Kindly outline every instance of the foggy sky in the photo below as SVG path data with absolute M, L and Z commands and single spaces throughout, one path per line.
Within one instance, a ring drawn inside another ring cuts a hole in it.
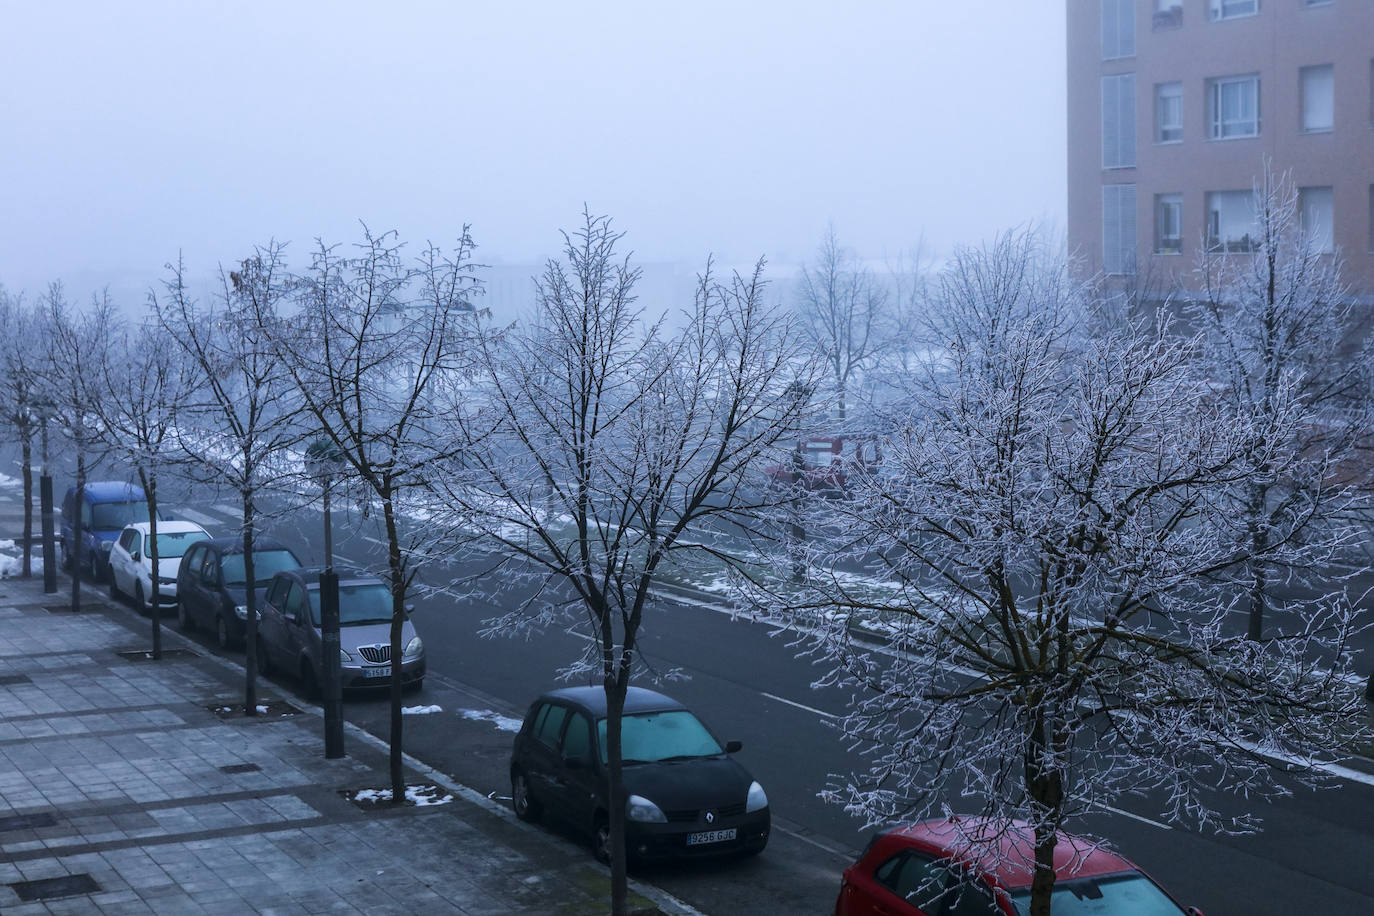
M 889 257 L 923 239 L 935 254 L 1033 219 L 1062 229 L 1064 218 L 1064 8 L 1059 0 L 913 0 L 886 2 L 460 2 L 68 2 L 0 0 L 0 284 L 32 293 L 58 277 L 82 295 L 101 282 L 126 289 L 145 287 L 182 250 L 193 273 L 235 260 L 269 238 L 290 241 L 295 258 L 304 258 L 315 237 L 350 243 L 362 218 L 374 229 L 396 229 L 413 245 L 448 242 L 469 222 L 483 263 L 532 264 L 557 251 L 559 229 L 575 225 L 584 202 L 596 213 L 610 213 L 641 260 L 697 263 L 712 251 L 729 265 L 767 255 L 776 266 L 809 259 L 829 220 L 843 243 L 869 258 Z

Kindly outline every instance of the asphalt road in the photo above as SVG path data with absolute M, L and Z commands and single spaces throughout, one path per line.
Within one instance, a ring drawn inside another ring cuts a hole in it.
M 867 838 L 860 824 L 816 797 L 831 776 L 863 764 L 847 752 L 829 722 L 846 707 L 846 697 L 837 691 L 818 691 L 809 686 L 819 672 L 767 626 L 731 617 L 697 601 L 664 597 L 649 611 L 644 636 L 646 659 L 659 671 L 678 670 L 687 677 L 660 687 L 688 704 L 722 736 L 745 742 L 738 757 L 767 788 L 774 815 L 774 835 L 764 855 L 743 862 L 702 862 L 651 868 L 642 875 L 707 913 L 826 913 L 832 907 L 840 872 Z M 1184 901 L 1211 914 L 1374 913 L 1374 830 L 1374 778 L 1356 771 L 1323 792 L 1304 791 L 1260 810 L 1267 829 L 1257 836 L 1235 837 L 1195 833 L 1158 823 L 1156 808 L 1137 798 L 1087 820 L 1083 827 L 1106 837 Z M 482 601 L 435 595 L 424 601 L 414 619 L 426 642 L 431 673 L 422 692 L 408 696 L 407 705 L 438 704 L 444 712 L 406 718 L 406 750 L 472 787 L 500 798 L 510 794 L 506 776 L 511 724 L 537 692 L 560 683 L 558 673 L 579 651 L 579 637 L 559 631 L 532 639 L 479 637 L 482 622 L 499 610 Z M 170 492 L 175 514 L 202 522 L 214 535 L 232 531 L 232 499 L 219 500 L 187 489 Z M 355 516 L 342 518 L 335 545 L 343 558 L 367 566 L 381 562 L 372 525 Z M 300 546 L 305 562 L 321 562 L 318 512 L 302 511 L 270 522 L 274 534 Z M 350 698 L 346 711 L 351 720 L 384 738 L 388 724 L 385 695 Z M 0 494 L 0 538 L 18 534 L 11 490 Z M 1221 800 L 1223 816 L 1243 813 L 1248 801 L 1229 797 Z

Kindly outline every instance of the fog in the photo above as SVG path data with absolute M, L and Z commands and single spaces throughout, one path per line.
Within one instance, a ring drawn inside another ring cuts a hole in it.
M 444 2 L 169 2 L 41 4 L 4 0 L 0 37 L 0 284 L 32 293 L 60 277 L 78 297 L 103 284 L 132 305 L 181 251 L 192 275 L 206 276 L 269 239 L 287 240 L 302 263 L 315 238 L 350 243 L 363 219 L 375 230 L 395 229 L 412 245 L 449 242 L 469 222 L 481 260 L 503 277 L 523 277 L 559 246 L 559 229 L 576 226 L 582 207 L 612 215 L 639 259 L 661 273 L 687 276 L 712 251 L 725 265 L 743 265 L 764 254 L 781 274 L 808 259 L 831 221 L 842 243 L 869 259 L 891 258 L 923 241 L 929 255 L 1031 220 L 1062 228 L 1065 205 L 1064 6 L 1056 0 L 660 3 Z

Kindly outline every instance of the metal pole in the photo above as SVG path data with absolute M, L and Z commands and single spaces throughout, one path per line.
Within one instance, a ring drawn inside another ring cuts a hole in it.
M 57 593 L 57 565 L 55 545 L 53 486 L 48 457 L 47 417 L 43 417 L 41 426 L 42 468 L 40 478 L 40 503 L 43 567 L 44 594 L 53 594 Z
M 320 576 L 321 620 L 323 651 L 323 697 L 326 759 L 345 757 L 341 689 L 341 650 L 338 578 L 333 569 L 332 532 L 330 509 L 330 482 L 327 478 L 324 483 L 324 527 L 326 568 Z

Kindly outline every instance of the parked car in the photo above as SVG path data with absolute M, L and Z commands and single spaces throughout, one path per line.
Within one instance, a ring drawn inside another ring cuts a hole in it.
M 1033 830 L 1020 820 L 999 831 L 992 821 L 977 817 L 951 817 L 924 821 L 875 836 L 859 860 L 844 871 L 834 916 L 1023 916 L 1029 914 L 1030 884 L 1034 866 Z M 1056 884 L 1051 905 L 1056 916 L 1165 916 L 1175 914 L 1203 915 L 1195 908 L 1182 906 L 1130 861 L 1078 837 L 1060 833 L 1055 851 Z M 987 844 L 968 838 L 988 836 Z
M 99 581 L 108 569 L 108 557 L 113 543 L 127 525 L 151 520 L 144 492 L 140 486 L 122 481 L 89 481 L 79 490 L 75 486 L 68 489 L 63 502 L 58 542 L 61 564 L 64 570 L 72 571 L 76 544 L 79 538 L 82 561 L 92 578 Z
M 109 556 L 109 589 L 112 598 L 119 599 L 126 595 L 132 596 L 139 611 L 149 611 L 152 594 L 151 522 L 138 522 L 126 526 L 111 548 Z M 159 520 L 157 536 L 159 608 L 176 606 L 177 574 L 182 557 L 191 545 L 210 537 L 204 528 L 190 521 L 174 520 Z
M 732 853 L 755 854 L 764 849 L 770 833 L 770 809 L 764 789 L 731 754 L 741 749 L 740 741 L 722 742 L 682 704 L 653 690 L 629 687 L 622 722 L 622 757 L 626 793 L 626 849 L 632 860 Z M 546 813 L 590 834 L 594 852 L 603 862 L 609 858 L 608 781 L 606 738 L 606 699 L 602 687 L 573 687 L 545 693 L 531 704 L 515 740 L 510 768 L 514 813 L 531 822 Z
M 202 541 L 191 546 L 183 556 L 177 571 L 177 614 L 179 626 L 186 632 L 200 627 L 213 628 L 221 649 L 242 646 L 247 618 L 247 578 L 241 537 L 233 536 Z M 261 608 L 268 583 L 277 572 L 301 567 L 295 553 L 279 541 L 265 536 L 257 536 L 254 542 L 255 607 Z
M 259 626 L 256 658 L 264 675 L 277 668 L 300 677 L 306 695 L 317 696 L 323 672 L 323 647 L 319 582 L 322 566 L 278 572 L 268 587 Z M 395 670 L 391 653 L 392 594 L 386 582 L 374 575 L 356 569 L 336 568 L 339 584 L 341 684 L 344 689 L 375 687 L 389 684 Z M 405 687 L 420 689 L 427 669 L 423 644 L 409 618 L 402 625 L 400 676 Z
M 827 496 L 840 496 L 849 491 L 852 477 L 857 473 L 873 473 L 879 466 L 879 441 L 873 436 L 809 436 L 799 440 L 794 452 L 787 460 L 764 468 L 765 478 L 775 486 L 792 487 L 800 484 L 803 490 Z

